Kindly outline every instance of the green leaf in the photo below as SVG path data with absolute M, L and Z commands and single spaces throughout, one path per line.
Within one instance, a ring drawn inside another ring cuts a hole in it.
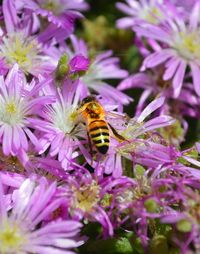
M 141 241 L 139 237 L 135 238 L 136 239 L 132 242 L 133 252 L 135 254 L 135 253 L 140 254 L 144 254 L 144 250 L 142 246 Z
M 127 254 L 131 253 L 129 254 L 133 253 L 133 250 L 129 240 L 127 238 L 123 237 L 121 237 L 121 238 L 117 240 L 116 245 L 116 253 L 123 254 Z
M 80 253 L 95 254 L 100 254 L 104 253 L 109 254 L 133 254 L 133 250 L 129 240 L 128 239 L 124 237 L 120 237 L 119 239 L 111 238 L 112 239 L 101 240 L 91 241 L 89 240 L 84 246 L 80 247 Z

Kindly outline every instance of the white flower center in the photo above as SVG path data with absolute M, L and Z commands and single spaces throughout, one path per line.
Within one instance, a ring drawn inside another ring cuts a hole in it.
M 165 18 L 163 14 L 159 8 L 155 6 L 154 6 L 149 5 L 144 8 L 142 8 L 140 14 L 139 12 L 139 17 L 144 20 L 150 23 L 155 24 L 159 24 L 161 20 L 164 20 Z
M 12 99 L 8 102 L 2 102 L 2 97 L 0 97 L 1 106 L 0 109 L 0 121 L 7 124 L 11 126 L 17 125 L 17 124 L 21 123 L 25 116 L 25 105 L 23 101 L 19 101 L 17 102 L 16 100 Z
M 33 69 L 35 60 L 38 58 L 38 55 L 40 48 L 39 44 L 34 39 L 30 37 L 25 37 L 26 36 L 22 33 L 13 33 L 3 37 L 3 42 L 0 46 L 0 56 L 6 59 L 6 63 L 11 66 L 17 62 L 20 67 L 25 73 L 29 73 Z
M 66 134 L 69 134 L 73 128 L 74 127 L 77 116 L 77 112 L 75 107 L 69 105 L 64 107 L 59 103 L 55 103 L 57 104 L 53 105 L 53 109 L 51 111 L 52 116 L 52 121 L 55 127 L 59 129 L 61 131 Z
M 172 46 L 179 52 L 180 56 L 184 57 L 187 60 L 193 60 L 195 59 L 200 60 L 200 29 L 199 31 L 195 31 L 191 32 L 187 31 L 174 34 L 174 39 L 173 44 Z
M 10 222 L 6 222 L 4 226 L 3 224 L 0 228 L 0 253 L 3 254 L 13 254 L 18 253 L 21 251 L 21 247 L 26 244 L 27 240 L 27 239 L 24 234 L 18 226 L 14 224 L 12 226 Z

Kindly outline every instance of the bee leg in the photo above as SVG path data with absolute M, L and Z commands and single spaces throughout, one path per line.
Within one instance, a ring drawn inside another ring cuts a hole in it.
M 91 166 L 93 165 L 90 165 L 90 164 L 86 162 L 87 163 L 83 166 L 91 173 L 94 173 L 95 169 Z
M 66 134 L 70 134 L 74 132 L 79 125 L 79 122 L 77 125 L 76 123 L 69 133 Z
M 84 125 L 86 124 L 82 122 L 78 122 L 78 123 L 74 125 L 74 126 L 71 130 L 71 131 L 66 134 L 71 134 L 72 133 L 76 130 L 78 126 L 83 125 Z
M 94 154 L 91 141 L 90 137 L 88 132 L 87 131 L 88 142 L 90 151 L 91 159 L 92 157 L 91 162 L 91 167 L 93 164 L 94 158 Z
M 111 128 L 112 132 L 117 140 L 120 142 L 126 141 L 126 139 L 115 130 L 113 126 L 109 123 L 108 124 L 110 128 Z

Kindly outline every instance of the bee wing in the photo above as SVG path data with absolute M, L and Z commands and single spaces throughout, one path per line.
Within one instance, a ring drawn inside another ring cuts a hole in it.
M 106 117 L 115 118 L 126 120 L 130 119 L 129 116 L 123 113 L 121 113 L 113 111 L 105 111 L 105 113 Z
M 141 140 L 130 140 L 126 142 L 124 142 L 119 144 L 117 148 L 117 151 L 123 155 L 124 155 L 137 152 L 146 151 L 148 147 L 148 144 L 145 142 Z
M 119 134 L 113 126 L 109 123 L 108 124 L 108 125 L 112 131 L 113 134 L 116 139 L 120 142 L 122 142 L 126 140 L 123 136 Z
M 105 111 L 105 115 L 106 121 L 113 125 L 113 127 L 116 127 L 118 129 L 124 129 L 127 125 L 129 121 L 130 117 L 129 119 L 128 115 L 116 112 L 110 111 Z

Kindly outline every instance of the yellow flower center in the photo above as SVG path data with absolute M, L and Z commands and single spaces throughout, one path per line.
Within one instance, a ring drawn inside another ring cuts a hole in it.
M 11 53 L 12 58 L 16 60 L 16 63 L 17 61 L 19 65 L 21 65 L 28 60 L 27 55 L 28 57 L 28 53 L 32 50 L 33 46 L 32 44 L 23 45 L 23 42 L 17 37 L 13 38 L 15 39 L 14 44 L 15 42 L 15 50 L 12 52 Z
M 11 225 L 8 223 L 6 223 L 6 224 L 2 231 L 0 229 L 0 253 L 3 254 L 11 254 L 18 253 L 18 251 L 20 251 L 22 245 L 25 244 L 26 240 L 24 236 L 21 233 L 21 232 L 17 226 L 18 225 Z
M 90 185 L 82 186 L 81 188 L 77 189 L 74 190 L 75 196 L 75 208 L 78 208 L 86 212 L 90 212 L 91 210 L 94 206 L 98 202 L 100 198 L 99 197 L 99 187 L 95 181 L 93 181 Z
M 62 11 L 63 6 L 61 4 L 59 1 L 51 0 L 46 0 L 42 5 L 41 3 L 41 8 L 45 9 L 52 12 L 56 15 L 59 15 Z
M 64 106 L 59 103 L 56 103 L 50 112 L 54 126 L 64 133 L 66 134 L 64 135 L 72 134 L 71 132 L 77 122 L 78 114 L 76 108 L 73 106 L 66 105 L 63 107 Z
M 7 113 L 12 114 L 16 113 L 17 111 L 16 107 L 14 103 L 15 102 L 13 102 L 6 104 L 6 105 L 5 109 Z
M 23 121 L 24 115 L 25 117 L 24 109 L 24 105 L 25 105 L 23 101 L 19 102 L 20 101 L 16 101 L 16 99 L 11 97 L 9 101 L 4 104 L 2 103 L 0 110 L 0 121 L 6 123 L 11 126 L 15 125 Z
M 75 122 L 76 122 L 78 117 L 78 113 L 77 110 L 74 110 L 74 112 L 73 110 L 69 116 L 70 121 Z
M 175 41 L 174 46 L 178 51 L 180 55 L 188 60 L 200 59 L 200 31 L 189 32 L 187 31 L 185 32 L 181 32 L 177 35 L 175 35 Z
M 155 24 L 156 24 L 160 23 L 161 22 L 159 21 L 164 19 L 164 17 L 162 13 L 159 9 L 160 8 L 158 8 L 154 6 L 150 7 L 145 10 L 142 10 L 142 13 L 141 18 L 142 18 L 150 23 Z
M 22 33 L 12 33 L 14 34 L 9 34 L 9 36 L 3 38 L 3 42 L 0 46 L 0 56 L 4 58 L 7 63 L 7 64 L 12 66 L 13 64 L 18 63 L 19 67 L 26 73 L 30 73 L 33 68 L 34 62 L 38 57 L 38 53 L 40 49 L 38 43 L 30 37 L 24 37 L 26 36 Z

